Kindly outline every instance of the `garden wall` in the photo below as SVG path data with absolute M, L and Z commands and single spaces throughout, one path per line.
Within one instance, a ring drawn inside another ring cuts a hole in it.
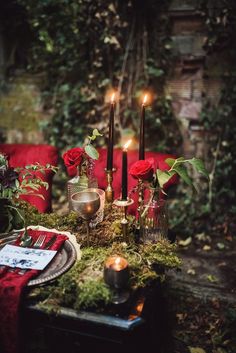
M 199 1 L 187 1 L 173 0 L 169 8 L 168 13 L 171 27 L 172 51 L 174 58 L 171 76 L 166 80 L 165 89 L 166 94 L 172 96 L 172 105 L 183 139 L 183 153 L 187 156 L 196 155 L 203 158 L 207 155 L 209 136 L 209 132 L 205 131 L 199 120 L 205 98 L 210 98 L 216 103 L 219 99 L 222 85 L 221 80 L 221 74 L 227 64 L 227 58 L 215 55 L 207 56 L 204 50 L 204 44 L 206 37 L 205 20 L 202 13 L 199 9 Z M 19 70 L 13 41 L 11 51 L 9 47 L 9 42 L 6 46 L 6 33 L 0 30 L 0 76 L 2 80 L 7 79 L 2 87 L 2 92 L 0 98 L 0 140 L 12 143 L 16 142 L 41 143 L 46 142 L 40 128 L 52 115 L 53 111 L 46 111 L 42 103 L 42 92 L 47 79 L 42 75 L 30 75 L 24 70 Z M 212 9 L 222 5 L 222 1 L 212 1 L 211 5 Z M 5 70 L 10 59 L 11 67 L 10 74 Z

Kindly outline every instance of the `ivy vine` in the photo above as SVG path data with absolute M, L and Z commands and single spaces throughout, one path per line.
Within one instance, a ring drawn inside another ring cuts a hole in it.
M 169 0 L 161 1 L 148 0 L 144 3 L 136 0 L 129 1 L 107 0 L 94 1 L 90 0 L 46 0 L 33 3 L 29 0 L 16 0 L 26 11 L 28 22 L 31 28 L 33 39 L 30 52 L 28 69 L 34 72 L 44 71 L 47 75 L 48 83 L 44 93 L 45 110 L 53 112 L 52 121 L 41 124 L 48 141 L 61 149 L 71 147 L 82 143 L 88 129 L 97 128 L 103 133 L 104 139 L 99 140 L 102 146 L 106 142 L 108 126 L 109 92 L 112 88 L 116 89 L 118 98 L 116 116 L 116 143 L 119 144 L 120 138 L 125 134 L 138 135 L 139 123 L 140 98 L 146 88 L 152 93 L 152 99 L 151 108 L 148 112 L 148 121 L 156 134 L 158 143 L 152 144 L 151 139 L 147 139 L 150 148 L 157 150 L 173 151 L 174 147 L 178 145 L 179 140 L 169 98 L 165 96 L 163 85 L 169 66 L 171 55 L 170 39 L 168 30 L 169 22 L 166 13 Z

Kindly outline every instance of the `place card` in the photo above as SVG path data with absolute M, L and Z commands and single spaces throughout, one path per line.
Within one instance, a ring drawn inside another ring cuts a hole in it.
M 0 265 L 4 265 L 15 268 L 28 269 L 43 270 L 49 263 L 53 258 L 56 255 L 57 251 L 51 250 L 44 250 L 31 248 L 27 248 L 13 245 L 6 244 L 0 251 Z

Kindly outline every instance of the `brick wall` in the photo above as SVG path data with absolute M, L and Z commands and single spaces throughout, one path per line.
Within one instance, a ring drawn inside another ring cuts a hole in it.
M 184 155 L 189 157 L 196 155 L 202 158 L 206 157 L 208 149 L 209 132 L 205 131 L 200 121 L 200 116 L 205 98 L 210 99 L 216 103 L 219 99 L 222 86 L 222 71 L 226 69 L 227 61 L 225 58 L 220 58 L 218 54 L 207 56 L 204 50 L 204 44 L 207 34 L 203 16 L 199 9 L 199 5 L 200 1 L 194 0 L 173 0 L 169 10 L 169 14 L 171 22 L 171 33 L 173 44 L 173 49 L 175 60 L 175 64 L 173 68 L 171 78 L 168 79 L 166 85 L 166 92 L 172 96 L 174 113 L 178 121 L 183 139 L 183 151 Z M 222 6 L 224 2 L 216 0 L 208 3 L 213 10 L 213 8 Z

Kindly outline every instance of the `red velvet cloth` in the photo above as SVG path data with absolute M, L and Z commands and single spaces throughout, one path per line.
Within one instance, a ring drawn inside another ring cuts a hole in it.
M 6 266 L 0 269 L 0 352 L 9 353 L 17 353 L 19 349 L 19 307 L 22 299 L 23 289 L 31 279 L 37 275 L 41 271 L 35 270 L 28 270 L 23 274 L 18 274 L 19 268 L 12 272 L 10 272 L 8 267 Z M 47 235 L 44 244 L 56 233 L 42 231 L 30 230 L 29 228 L 29 233 L 35 241 L 41 233 Z M 67 238 L 68 237 L 64 235 L 57 234 L 57 239 L 54 244 L 50 248 L 50 250 L 59 250 Z M 15 244 L 19 245 L 19 237 Z
M 58 151 L 56 147 L 49 145 L 17 144 L 0 144 L 0 151 L 9 156 L 9 163 L 11 167 L 24 167 L 30 164 L 34 164 L 37 162 L 43 165 L 49 164 L 57 166 L 58 160 Z M 35 176 L 39 175 L 43 181 L 47 182 L 49 186 L 48 190 L 42 187 L 35 193 L 39 193 L 44 196 L 44 200 L 38 196 L 30 195 L 22 195 L 21 198 L 26 201 L 27 201 L 37 208 L 42 213 L 51 211 L 51 201 L 52 181 L 54 173 L 48 170 L 45 174 L 35 172 Z
M 119 199 L 121 191 L 121 185 L 122 163 L 122 149 L 114 149 L 113 160 L 113 167 L 117 169 L 113 174 L 113 179 L 114 197 Z M 94 171 L 95 176 L 98 180 L 98 186 L 103 189 L 106 189 L 107 185 L 107 182 L 104 170 L 105 170 L 106 166 L 107 154 L 107 149 L 98 149 L 100 156 L 98 161 L 96 161 Z M 174 155 L 155 152 L 146 152 L 144 157 L 148 158 L 152 157 L 155 161 L 157 167 L 162 170 L 167 170 L 170 168 L 165 161 L 168 158 L 176 158 Z M 130 166 L 138 160 L 138 151 L 134 150 L 128 150 L 128 171 Z M 137 180 L 130 175 L 128 175 L 128 187 L 129 193 L 137 184 Z M 130 196 L 135 200 L 133 205 L 129 207 L 129 213 L 134 214 L 137 208 L 137 193 Z M 170 180 L 165 186 L 165 190 L 167 190 L 169 186 L 177 182 L 177 177 L 173 176 Z

